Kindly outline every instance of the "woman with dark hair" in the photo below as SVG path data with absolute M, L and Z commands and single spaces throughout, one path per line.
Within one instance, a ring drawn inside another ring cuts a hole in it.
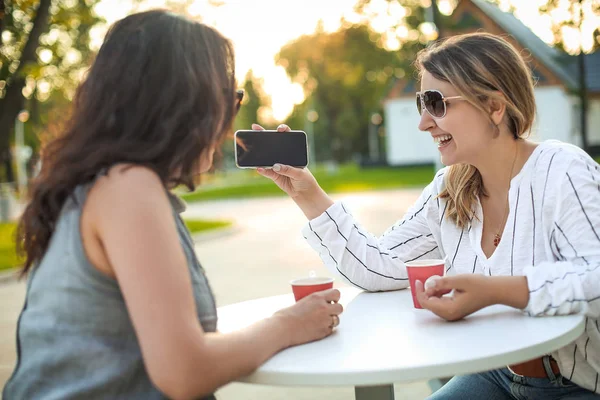
M 2 394 L 5 400 L 47 398 L 117 399 L 208 398 L 220 386 L 249 373 L 282 348 L 327 337 L 340 320 L 339 292 L 334 289 L 314 294 L 264 320 L 241 331 L 228 334 L 216 333 L 216 305 L 206 277 L 195 255 L 192 240 L 179 215 L 184 204 L 168 191 L 179 184 L 193 189 L 195 176 L 210 169 L 214 152 L 230 130 L 243 93 L 235 91 L 233 46 L 213 28 L 165 11 L 156 10 L 132 15 L 116 23 L 109 31 L 93 65 L 75 95 L 73 115 L 64 133 L 43 150 L 42 169 L 32 189 L 32 196 L 19 224 L 19 245 L 26 258 L 23 273 L 28 275 L 27 295 L 17 328 L 18 363 Z

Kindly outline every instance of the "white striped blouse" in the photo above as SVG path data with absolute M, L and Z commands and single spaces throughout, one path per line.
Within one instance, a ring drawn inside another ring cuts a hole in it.
M 475 215 L 468 226 L 461 230 L 445 217 L 446 201 L 437 197 L 444 185 L 445 168 L 441 170 L 403 217 L 378 238 L 364 230 L 341 202 L 336 203 L 322 214 L 309 222 L 303 230 L 304 236 L 332 272 L 340 275 L 351 284 L 368 291 L 379 291 L 400 289 L 409 286 L 404 262 L 424 258 L 447 258 L 446 274 L 477 273 L 491 275 L 526 275 L 531 298 L 524 312 L 532 316 L 580 313 L 586 316 L 585 332 L 576 341 L 554 353 L 563 376 L 585 388 L 600 394 L 599 374 L 600 370 L 600 211 L 600 166 L 578 147 L 551 139 L 539 144 L 518 174 L 512 179 L 509 192 L 509 215 L 499 246 L 489 259 L 481 249 L 482 213 L 480 204 L 476 204 Z

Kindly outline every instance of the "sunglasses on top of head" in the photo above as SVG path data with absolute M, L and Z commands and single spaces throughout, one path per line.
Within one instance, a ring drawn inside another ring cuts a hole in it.
M 439 119 L 445 117 L 447 110 L 447 106 L 446 102 L 450 100 L 463 100 L 463 96 L 456 96 L 446 97 L 438 90 L 426 90 L 422 92 L 416 92 L 416 104 L 420 116 L 425 109 L 432 117 Z

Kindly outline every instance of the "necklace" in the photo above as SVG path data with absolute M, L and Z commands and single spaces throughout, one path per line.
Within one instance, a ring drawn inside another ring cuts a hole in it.
M 507 193 L 507 204 L 505 213 L 504 217 L 500 222 L 495 234 L 493 243 L 496 248 L 500 242 L 502 234 L 501 230 L 506 222 L 510 208 L 509 207 L 509 198 L 508 200 L 509 193 Z M 510 191 L 510 182 L 511 182 L 518 153 L 518 143 L 515 152 L 515 157 L 514 157 L 508 181 L 508 191 Z

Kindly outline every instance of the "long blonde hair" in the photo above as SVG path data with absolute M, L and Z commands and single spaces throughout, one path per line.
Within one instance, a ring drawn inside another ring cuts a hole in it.
M 506 122 L 515 139 L 526 137 L 531 129 L 536 111 L 532 74 L 524 59 L 512 45 L 500 36 L 486 33 L 472 33 L 452 37 L 434 44 L 420 51 L 415 62 L 420 76 L 426 71 L 439 80 L 450 83 L 464 99 L 483 112 L 489 115 L 487 104 L 491 100 L 496 100 L 506 104 Z M 486 195 L 480 173 L 474 166 L 466 164 L 451 165 L 445 177 L 445 187 L 438 197 L 447 199 L 446 217 L 452 221 L 460 228 L 467 226 L 473 215 L 473 209 L 478 197 Z M 498 130 L 490 116 L 490 123 Z

